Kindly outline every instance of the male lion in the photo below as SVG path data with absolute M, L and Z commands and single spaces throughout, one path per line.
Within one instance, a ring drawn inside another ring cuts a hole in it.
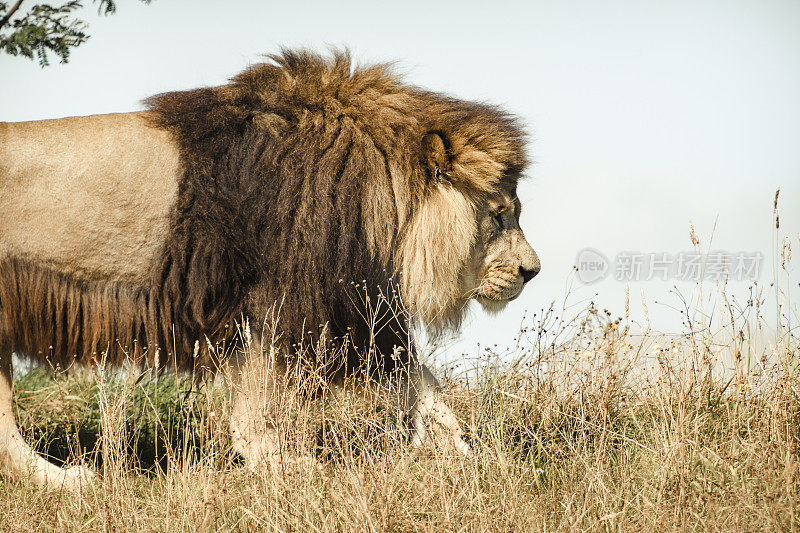
M 372 370 L 363 377 L 383 376 L 401 391 L 402 407 L 410 416 L 416 445 L 424 441 L 429 423 L 446 433 L 460 450 L 469 453 L 454 415 L 441 400 L 434 376 L 418 361 L 408 330 L 417 319 L 435 333 L 458 326 L 471 297 L 493 310 L 516 297 L 541 267 L 518 224 L 521 208 L 515 189 L 525 166 L 524 136 L 512 117 L 495 107 L 456 99 L 403 84 L 386 66 L 353 67 L 346 52 L 328 59 L 305 51 L 287 51 L 245 71 L 223 86 L 162 94 L 147 100 L 147 111 L 20 123 L 0 123 L 0 456 L 6 469 L 50 487 L 77 488 L 92 475 L 85 467 L 60 468 L 39 457 L 20 435 L 12 413 L 11 357 L 13 350 L 66 369 L 74 364 L 130 361 L 144 367 L 170 366 L 186 372 L 230 366 L 231 428 L 234 446 L 251 465 L 270 459 L 277 453 L 277 434 L 250 405 L 259 388 L 243 355 L 221 359 L 214 345 L 242 343 L 233 321 L 248 320 L 253 337 L 259 339 L 263 318 L 279 308 L 277 342 L 290 362 L 293 345 L 311 344 L 340 355 L 340 364 L 320 370 L 332 381 L 357 372 L 369 359 Z M 382 300 L 396 312 L 367 314 L 366 307 Z

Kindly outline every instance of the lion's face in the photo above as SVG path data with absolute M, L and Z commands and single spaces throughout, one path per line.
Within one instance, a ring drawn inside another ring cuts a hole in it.
M 470 300 L 475 299 L 488 311 L 498 311 L 520 294 L 525 284 L 540 271 L 539 258 L 527 241 L 519 225 L 521 205 L 516 195 L 517 183 L 524 167 L 520 134 L 506 123 L 493 123 L 489 119 L 472 124 L 467 121 L 458 122 L 460 128 L 431 131 L 423 137 L 421 146 L 424 187 L 418 207 L 402 232 L 399 254 L 402 274 L 404 302 L 412 315 L 420 318 L 434 334 L 448 328 L 458 328 Z
M 477 207 L 477 235 L 468 268 L 473 275 L 467 277 L 474 280 L 473 297 L 485 308 L 490 311 L 499 311 L 510 301 L 519 296 L 525 284 L 533 278 L 540 270 L 539 258 L 527 241 L 519 223 L 521 202 L 510 192 L 493 195 Z
M 512 189 L 476 196 L 465 194 L 450 182 L 433 186 L 417 216 L 412 221 L 401 248 L 404 265 L 404 294 L 410 310 L 424 321 L 434 333 L 448 327 L 457 327 L 465 311 L 468 300 L 475 299 L 489 311 L 498 312 L 510 301 L 519 296 L 525 283 L 534 277 L 540 270 L 539 258 L 527 241 L 519 225 L 521 205 Z

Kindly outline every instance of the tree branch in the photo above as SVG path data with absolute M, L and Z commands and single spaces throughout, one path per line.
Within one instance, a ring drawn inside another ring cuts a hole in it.
M 5 16 L 0 20 L 0 29 L 9 22 L 14 13 L 18 10 L 24 0 L 18 0 L 14 6 L 12 6 Z

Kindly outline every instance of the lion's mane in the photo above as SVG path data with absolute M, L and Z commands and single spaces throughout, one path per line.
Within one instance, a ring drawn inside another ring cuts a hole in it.
M 469 296 L 462 291 L 464 271 L 476 234 L 475 203 L 502 185 L 515 184 L 524 164 L 523 135 L 512 117 L 491 106 L 457 100 L 403 84 L 387 66 L 354 67 L 346 53 L 336 53 L 329 59 L 305 51 L 285 52 L 247 70 L 220 87 L 166 93 L 147 99 L 151 123 L 172 133 L 180 151 L 183 173 L 170 219 L 170 230 L 149 284 L 140 285 L 100 279 L 82 280 L 19 258 L 0 261 L 0 299 L 6 333 L 20 344 L 16 349 L 65 365 L 105 357 L 116 363 L 126 356 L 148 365 L 172 364 L 183 369 L 215 365 L 209 346 L 231 339 L 238 319 L 249 316 L 253 328 L 270 313 L 277 314 L 281 338 L 287 345 L 320 338 L 348 340 L 347 362 L 354 365 L 370 342 L 382 353 L 409 352 L 408 325 L 416 317 L 437 330 L 457 325 Z M 442 136 L 449 160 L 446 176 L 430 173 L 422 139 L 431 132 Z

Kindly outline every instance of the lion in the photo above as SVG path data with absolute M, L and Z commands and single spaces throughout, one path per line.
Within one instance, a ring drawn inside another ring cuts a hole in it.
M 372 362 L 365 379 L 380 378 L 398 388 L 414 446 L 427 441 L 429 428 L 438 428 L 464 454 L 471 453 L 455 416 L 442 399 L 436 378 L 419 360 L 411 331 L 419 323 L 434 335 L 457 330 L 471 299 L 496 312 L 516 297 L 541 266 L 519 225 L 521 206 L 515 189 L 526 168 L 525 135 L 516 118 L 492 105 L 461 100 L 405 84 L 388 65 L 355 66 L 346 51 L 324 56 L 305 50 L 283 51 L 249 68 L 221 86 L 161 94 L 148 99 L 144 111 L 17 123 L 0 123 L 0 457 L 5 470 L 47 487 L 78 489 L 94 476 L 84 465 L 61 468 L 38 456 L 20 435 L 12 410 L 12 352 L 55 366 L 119 364 L 127 361 L 142 368 L 173 368 L 179 371 L 228 368 L 232 444 L 250 466 L 273 460 L 279 437 L 251 402 L 264 382 L 253 378 L 252 362 L 243 349 L 216 351 L 214 345 L 242 346 L 242 329 L 230 325 L 246 321 L 248 336 L 265 342 L 264 318 L 280 308 L 276 337 L 287 362 L 298 344 L 323 346 L 304 360 L 314 371 L 315 353 L 336 353 L 339 364 L 323 370 L 331 384 Z M 364 306 L 382 299 L 395 311 L 366 322 Z

